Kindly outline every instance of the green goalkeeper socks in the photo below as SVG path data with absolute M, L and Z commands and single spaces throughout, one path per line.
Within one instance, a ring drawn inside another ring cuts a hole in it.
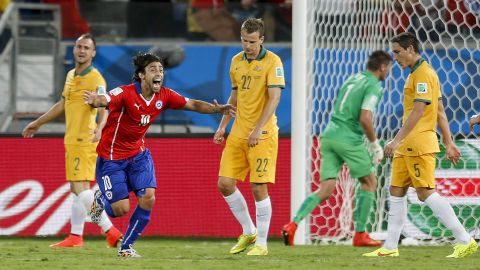
M 313 210 L 321 201 L 320 197 L 315 193 L 313 193 L 308 197 L 304 200 L 301 206 L 297 212 L 293 220 L 296 224 L 299 224 L 309 213 L 313 211 Z
M 355 224 L 355 232 L 362 232 L 366 231 L 366 225 L 367 221 L 372 209 L 375 198 L 375 193 L 373 192 L 366 191 L 359 189 L 356 194 L 357 198 L 355 208 L 354 218 Z

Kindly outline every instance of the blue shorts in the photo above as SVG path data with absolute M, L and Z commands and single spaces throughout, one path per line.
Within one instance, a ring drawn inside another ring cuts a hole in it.
M 150 152 L 147 148 L 146 150 L 130 158 L 121 160 L 107 160 L 97 156 L 96 169 L 96 179 L 100 189 L 107 200 L 111 203 L 128 198 L 130 191 L 134 191 L 140 198 L 145 191 L 145 188 L 155 188 L 157 187 L 153 162 Z

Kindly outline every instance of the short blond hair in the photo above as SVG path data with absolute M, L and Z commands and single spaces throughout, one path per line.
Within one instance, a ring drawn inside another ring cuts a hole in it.
M 245 31 L 249 34 L 256 32 L 258 32 L 261 38 L 265 34 L 264 23 L 262 19 L 253 18 L 249 18 L 243 22 L 243 23 L 240 29 Z

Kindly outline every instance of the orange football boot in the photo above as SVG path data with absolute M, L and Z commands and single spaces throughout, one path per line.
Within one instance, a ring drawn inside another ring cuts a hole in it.
M 55 248 L 64 248 L 79 247 L 83 247 L 83 237 L 81 236 L 70 234 L 69 236 L 62 241 L 51 245 L 48 247 Z
M 123 235 L 118 229 L 113 226 L 107 231 L 106 235 L 107 247 L 112 248 L 118 247 L 117 246 L 117 245 L 122 239 Z
M 377 240 L 371 239 L 368 233 L 369 232 L 356 232 L 353 239 L 353 246 L 368 246 L 372 247 L 377 246 L 381 246 L 382 244 L 382 242 Z
M 285 246 L 286 245 L 293 246 L 294 244 L 294 238 L 297 227 L 297 224 L 293 221 L 291 221 L 291 222 L 283 226 L 282 230 L 282 234 Z

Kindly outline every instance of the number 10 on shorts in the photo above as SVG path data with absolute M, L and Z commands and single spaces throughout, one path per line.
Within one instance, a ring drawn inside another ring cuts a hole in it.
M 111 180 L 110 182 L 110 177 L 107 175 L 103 176 L 102 175 L 103 184 L 104 182 L 104 187 L 105 191 L 110 190 L 112 187 Z

